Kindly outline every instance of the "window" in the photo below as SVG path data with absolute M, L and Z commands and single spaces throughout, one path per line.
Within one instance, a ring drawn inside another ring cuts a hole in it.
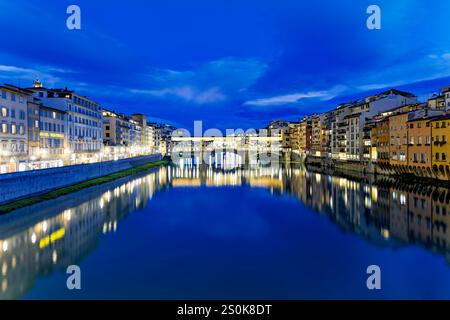
M 442 153 L 442 161 L 446 161 L 446 153 Z
M 4 107 L 2 107 L 1 110 L 1 116 L 4 117 L 8 117 L 9 115 L 8 108 Z
M 422 122 L 418 122 L 418 128 L 422 128 Z
M 428 144 L 428 146 L 431 142 L 430 136 L 426 136 L 426 144 Z
M 438 162 L 439 158 L 439 153 L 436 153 L 435 156 L 435 160 L 437 160 Z
M 5 100 L 7 99 L 6 92 L 7 91 L 2 91 L 2 99 L 6 99 Z
M 421 156 L 421 162 L 425 163 L 426 161 L 426 153 L 422 153 Z
M 14 118 L 15 120 L 16 116 L 15 109 L 11 109 L 11 118 Z
M 410 145 L 414 145 L 414 136 L 410 136 Z
M 17 132 L 17 128 L 16 124 L 11 124 L 11 134 L 16 134 Z
M 7 134 L 8 132 L 8 125 L 6 123 L 2 123 L 2 125 L 1 130 L 3 134 Z
M 400 161 L 406 161 L 406 155 L 404 151 L 400 151 Z
M 418 136 L 418 143 L 416 144 L 421 145 L 422 145 L 422 136 Z

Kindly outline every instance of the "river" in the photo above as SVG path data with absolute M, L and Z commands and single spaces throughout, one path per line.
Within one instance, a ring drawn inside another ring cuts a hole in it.
M 0 216 L 0 299 L 346 299 L 415 299 L 450 298 L 450 255 L 449 251 L 450 195 L 447 189 L 406 185 L 396 181 L 364 181 L 308 171 L 301 167 L 265 168 L 259 167 L 229 170 L 211 167 L 162 166 L 144 175 L 129 177 Z M 66 269 L 70 265 L 79 265 L 81 272 L 81 290 L 68 290 Z M 381 272 L 381 290 L 368 290 L 366 268 L 371 265 L 379 265 Z

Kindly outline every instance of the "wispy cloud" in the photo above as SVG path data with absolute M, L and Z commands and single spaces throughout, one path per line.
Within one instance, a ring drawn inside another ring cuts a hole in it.
M 230 57 L 217 60 L 209 61 L 197 67 L 186 70 L 160 69 L 155 69 L 144 75 L 144 79 L 150 89 L 131 89 L 131 92 L 144 94 L 151 97 L 162 99 L 177 99 L 186 102 L 193 103 L 198 105 L 220 103 L 225 101 L 230 97 L 235 96 L 243 92 L 256 82 L 265 71 L 267 65 L 256 59 L 239 59 Z
M 21 82 L 26 81 L 30 86 L 33 80 L 39 79 L 47 85 L 54 85 L 63 81 L 64 80 L 59 77 L 65 74 L 71 74 L 75 73 L 74 71 L 51 66 L 33 66 L 32 68 L 28 68 L 20 67 L 12 65 L 0 65 L 0 79 L 1 79 L 7 82 Z
M 226 100 L 226 96 L 217 88 L 215 87 L 204 90 L 200 90 L 191 86 L 184 86 L 180 87 L 165 88 L 154 90 L 145 90 L 131 89 L 130 91 L 133 93 L 141 94 L 149 96 L 162 98 L 164 97 L 175 98 L 180 99 L 186 102 L 192 102 L 199 105 L 206 104 L 217 103 Z
M 0 72 L 4 72 L 19 73 L 26 73 L 35 72 L 35 70 L 22 68 L 14 66 L 4 65 L 0 65 Z
M 329 90 L 322 91 L 318 91 L 300 92 L 270 97 L 251 100 L 245 102 L 244 105 L 255 106 L 276 106 L 294 104 L 304 99 L 311 99 L 313 98 L 321 100 L 328 100 L 333 98 L 344 91 L 347 88 L 343 86 L 336 86 Z

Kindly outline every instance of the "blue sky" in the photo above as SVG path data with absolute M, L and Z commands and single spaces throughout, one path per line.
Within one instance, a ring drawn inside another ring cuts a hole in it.
M 191 128 L 194 120 L 204 120 L 204 127 L 231 128 L 259 128 L 272 119 L 296 120 L 303 115 L 330 109 L 339 103 L 392 87 L 412 91 L 424 99 L 445 85 L 450 85 L 450 37 L 447 14 L 450 10 L 450 2 L 446 0 L 370 0 L 312 1 L 290 0 L 190 0 L 144 1 L 130 0 L 126 2 L 99 0 L 52 0 L 44 1 L 20 0 L 0 0 L 0 26 L 3 36 L 0 42 L 0 81 L 29 87 L 34 78 L 40 78 L 47 87 L 69 87 L 97 100 L 105 107 L 125 113 L 140 112 L 148 114 L 151 119 L 171 122 L 181 127 Z M 81 6 L 82 30 L 71 31 L 66 28 L 66 8 L 73 3 Z M 382 30 L 366 29 L 366 9 L 372 3 L 381 7 Z

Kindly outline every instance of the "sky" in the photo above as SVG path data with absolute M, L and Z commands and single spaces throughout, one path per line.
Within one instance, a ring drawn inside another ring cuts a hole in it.
M 446 0 L 342 0 L 338 1 L 314 0 L 168 0 L 162 1 L 50 0 L 44 1 L 22 0 L 0 0 L 0 29 L 3 35 L 0 44 L 0 82 L 29 87 L 37 77 L 48 87 L 68 87 L 99 102 L 104 108 L 128 114 L 145 112 L 151 121 L 167 122 L 183 128 L 192 128 L 195 120 L 202 120 L 204 128 L 235 129 L 261 128 L 273 119 L 297 120 L 303 116 L 332 109 L 339 103 L 350 101 L 390 88 L 412 91 L 423 100 L 450 83 L 450 34 L 447 14 L 450 10 L 450 2 Z M 74 4 L 81 8 L 81 30 L 70 30 L 66 27 L 67 7 Z M 381 30 L 369 30 L 366 25 L 368 5 L 377 4 L 381 10 Z

